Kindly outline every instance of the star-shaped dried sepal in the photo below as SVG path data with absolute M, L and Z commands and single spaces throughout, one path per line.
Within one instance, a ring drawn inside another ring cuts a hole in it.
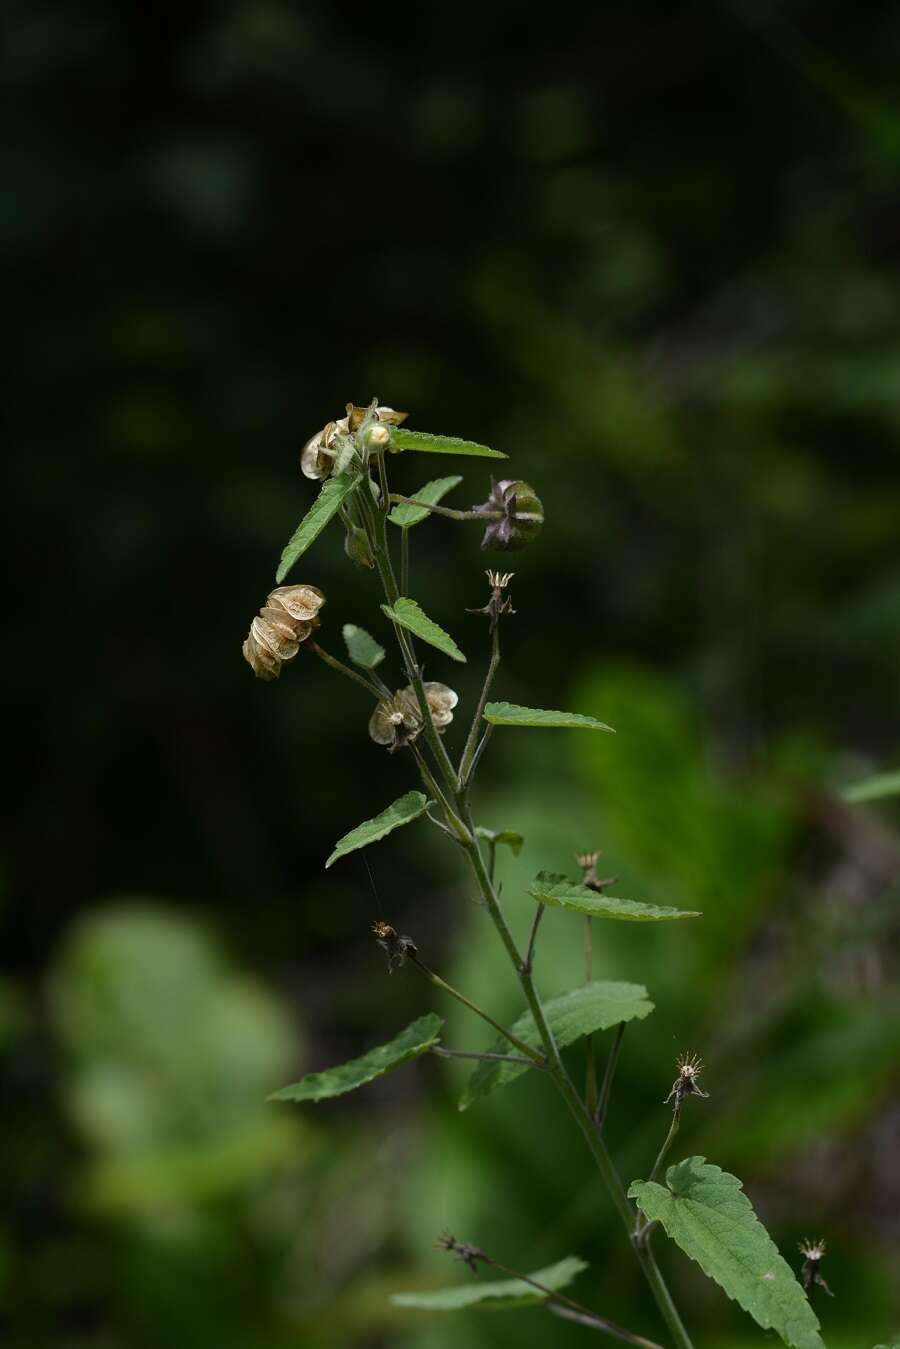
M 666 1104 L 674 1098 L 677 1109 L 686 1097 L 691 1095 L 708 1098 L 709 1094 L 701 1089 L 699 1085 L 699 1076 L 704 1066 L 703 1062 L 697 1055 L 683 1055 L 677 1061 L 678 1075 L 666 1100 Z
M 475 512 L 495 516 L 488 525 L 482 541 L 482 548 L 505 551 L 516 550 L 524 547 L 536 538 L 544 522 L 543 505 L 531 485 L 521 480 L 505 480 L 497 481 L 492 478 L 490 495 L 485 502 L 473 508 Z

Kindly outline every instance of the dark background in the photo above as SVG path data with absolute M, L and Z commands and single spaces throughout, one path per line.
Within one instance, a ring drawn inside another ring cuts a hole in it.
M 498 733 L 482 774 L 479 816 L 528 836 L 521 859 L 504 861 L 505 897 L 519 932 L 530 917 L 521 889 L 539 867 L 573 870 L 572 851 L 598 845 L 623 894 L 705 910 L 688 932 L 604 931 L 598 972 L 647 982 L 660 1011 L 628 1033 L 609 1130 L 626 1176 L 646 1175 L 664 1130 L 675 1053 L 702 1051 L 710 1100 L 691 1103 L 680 1145 L 737 1172 L 790 1260 L 800 1237 L 826 1235 L 834 1299 L 821 1307 L 828 1349 L 868 1349 L 900 1326 L 897 809 L 844 805 L 840 786 L 898 763 L 900 321 L 900 12 L 895 5 L 398 5 L 368 9 L 260 0 L 166 8 L 32 1 L 4 5 L 5 183 L 0 229 L 7 266 L 10 557 L 23 565 L 8 607 L 9 810 L 2 922 L 0 1324 L 11 1346 L 92 1349 L 402 1345 L 414 1349 L 580 1344 L 590 1333 L 535 1311 L 430 1320 L 390 1308 L 389 1292 L 466 1276 L 431 1248 L 444 1225 L 524 1269 L 576 1252 L 592 1262 L 575 1294 L 646 1334 L 661 1335 L 578 1141 L 541 1082 L 524 1081 L 459 1116 L 460 1073 L 427 1061 L 337 1103 L 295 1110 L 261 1104 L 273 1087 L 380 1042 L 430 1006 L 448 1016 L 453 1044 L 488 1043 L 407 968 L 389 980 L 366 928 L 379 915 L 412 933 L 431 962 L 509 1019 L 519 1003 L 452 850 L 420 824 L 369 851 L 377 898 L 358 854 L 323 874 L 333 840 L 411 786 L 410 765 L 368 741 L 366 696 L 303 654 L 277 684 L 255 684 L 239 650 L 286 539 L 314 495 L 296 467 L 300 444 L 351 400 L 410 409 L 410 425 L 495 444 L 543 496 L 548 520 L 539 542 L 518 556 L 499 694 L 538 706 L 571 706 L 609 720 L 618 737 Z M 428 665 L 462 695 L 450 742 L 459 746 L 479 683 L 485 626 L 462 611 L 486 599 L 478 528 L 435 521 L 414 531 L 413 592 L 469 653 L 470 666 Z M 371 575 L 348 566 L 335 528 L 295 573 L 327 591 L 321 642 L 335 652 L 347 620 L 386 636 Z M 698 1344 L 747 1348 L 764 1338 L 673 1252 L 664 1257 Z M 485 465 L 407 454 L 391 464 L 400 491 L 459 470 L 458 505 L 484 499 Z M 581 978 L 578 927 L 556 914 L 543 933 L 541 987 L 555 994 Z

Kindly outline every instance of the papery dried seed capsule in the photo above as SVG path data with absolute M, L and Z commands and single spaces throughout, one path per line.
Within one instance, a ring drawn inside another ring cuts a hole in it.
M 501 513 L 501 518 L 489 521 L 481 546 L 506 551 L 522 548 L 532 541 L 538 534 L 544 521 L 543 506 L 533 488 L 523 480 L 502 480 L 498 482 L 492 479 L 490 496 L 487 501 L 473 508 L 478 513 Z
M 322 480 L 331 474 L 334 461 L 334 453 L 328 444 L 329 436 L 333 439 L 335 423 L 331 422 L 307 441 L 303 447 L 300 461 L 302 473 L 308 478 L 315 480 Z
M 375 415 L 377 422 L 391 426 L 398 426 L 404 422 L 408 417 L 409 413 L 401 411 L 385 406 L 380 406 L 376 408 Z
M 386 747 L 392 752 L 413 740 L 421 728 L 421 720 L 402 702 L 399 693 L 392 698 L 384 700 L 377 705 L 369 720 L 369 736 L 375 743 Z
M 272 680 L 279 676 L 283 663 L 292 660 L 318 624 L 318 613 L 325 600 L 324 594 L 316 587 L 308 585 L 282 586 L 270 593 L 258 616 L 253 619 L 250 632 L 242 647 L 243 655 L 259 679 Z
M 453 709 L 458 705 L 458 696 L 455 691 L 440 683 L 428 680 L 424 685 L 426 700 L 430 709 L 433 723 L 438 731 L 442 732 L 453 719 Z

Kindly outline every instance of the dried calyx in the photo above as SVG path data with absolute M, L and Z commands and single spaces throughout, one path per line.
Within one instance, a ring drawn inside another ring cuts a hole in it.
M 272 680 L 279 676 L 283 663 L 293 660 L 302 644 L 319 624 L 318 613 L 325 601 L 324 593 L 315 586 L 303 584 L 279 587 L 271 592 L 259 614 L 252 622 L 249 634 L 243 645 L 243 655 L 259 679 Z
M 344 470 L 357 449 L 356 438 L 358 434 L 362 447 L 377 452 L 389 447 L 389 427 L 401 424 L 409 415 L 386 406 L 378 406 L 374 403 L 366 408 L 348 403 L 345 417 L 330 422 L 306 442 L 301 453 L 301 471 L 310 479 L 321 480 Z
M 505 480 L 497 481 L 491 478 L 491 493 L 486 501 L 472 508 L 477 514 L 500 515 L 489 522 L 482 543 L 483 548 L 505 551 L 520 549 L 532 541 L 538 534 L 544 521 L 543 505 L 531 485 L 521 480 Z
M 582 885 L 598 893 L 616 881 L 619 877 L 613 876 L 602 879 L 598 878 L 596 870 L 597 864 L 602 854 L 600 850 L 576 854 L 576 859 L 582 871 Z
M 677 1061 L 678 1076 L 673 1084 L 665 1103 L 669 1103 L 674 1097 L 676 1109 L 680 1106 L 685 1097 L 692 1095 L 708 1098 L 709 1094 L 701 1089 L 698 1080 L 704 1066 L 703 1062 L 697 1055 L 683 1055 Z
M 801 1272 L 801 1281 L 807 1295 L 811 1300 L 816 1288 L 820 1287 L 830 1296 L 835 1296 L 820 1271 L 820 1264 L 826 1252 L 826 1242 L 821 1238 L 815 1241 L 805 1240 L 799 1244 L 799 1249 L 804 1261 Z
M 392 698 L 380 701 L 370 719 L 369 732 L 371 739 L 393 752 L 413 742 L 421 732 L 423 725 L 420 709 L 413 686 L 409 685 L 404 689 L 396 691 Z M 458 696 L 452 689 L 438 682 L 431 681 L 424 683 L 424 691 L 434 727 L 440 734 L 453 719 L 453 710 L 458 702 Z
M 492 634 L 499 623 L 500 617 L 507 614 L 513 616 L 516 612 L 512 605 L 512 597 L 504 593 L 514 574 L 488 570 L 486 574 L 491 590 L 491 595 L 487 604 L 480 608 L 466 610 L 470 613 L 484 615 L 490 618 L 490 630 Z
M 401 935 L 389 924 L 381 920 L 376 920 L 372 925 L 372 931 L 378 944 L 386 953 L 388 957 L 388 972 L 393 973 L 394 968 L 399 968 L 405 963 L 406 959 L 415 956 L 418 948 L 410 937 Z
M 452 1253 L 456 1259 L 467 1265 L 477 1275 L 479 1263 L 493 1263 L 487 1255 L 478 1247 L 470 1243 L 459 1241 L 447 1230 L 439 1236 L 436 1244 L 438 1248 Z

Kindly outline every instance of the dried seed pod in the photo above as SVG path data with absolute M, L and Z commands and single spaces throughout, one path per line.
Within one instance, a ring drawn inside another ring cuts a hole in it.
M 333 439 L 335 423 L 331 422 L 307 441 L 303 447 L 300 460 L 302 473 L 308 478 L 315 480 L 321 480 L 328 477 L 332 470 L 334 459 L 334 451 L 328 447 L 329 438 Z
M 532 541 L 538 534 L 544 521 L 544 515 L 542 503 L 530 485 L 520 480 L 507 480 L 495 481 L 492 477 L 490 495 L 486 502 L 474 507 L 475 511 L 481 513 L 501 513 L 502 518 L 489 521 L 481 546 L 506 551 L 522 548 Z
M 249 634 L 243 645 L 242 652 L 257 677 L 268 681 L 278 677 L 283 663 L 292 660 L 296 655 L 300 646 L 318 625 L 318 613 L 325 600 L 324 594 L 316 587 L 309 585 L 281 586 L 270 593 L 264 606 L 253 620 Z
M 410 685 L 378 704 L 370 719 L 369 726 L 370 737 L 378 744 L 383 745 L 393 752 L 415 740 L 422 730 L 422 719 L 414 688 Z M 453 710 L 458 702 L 458 695 L 448 687 L 438 682 L 430 681 L 424 684 L 426 698 L 435 728 L 441 733 L 453 719 Z

